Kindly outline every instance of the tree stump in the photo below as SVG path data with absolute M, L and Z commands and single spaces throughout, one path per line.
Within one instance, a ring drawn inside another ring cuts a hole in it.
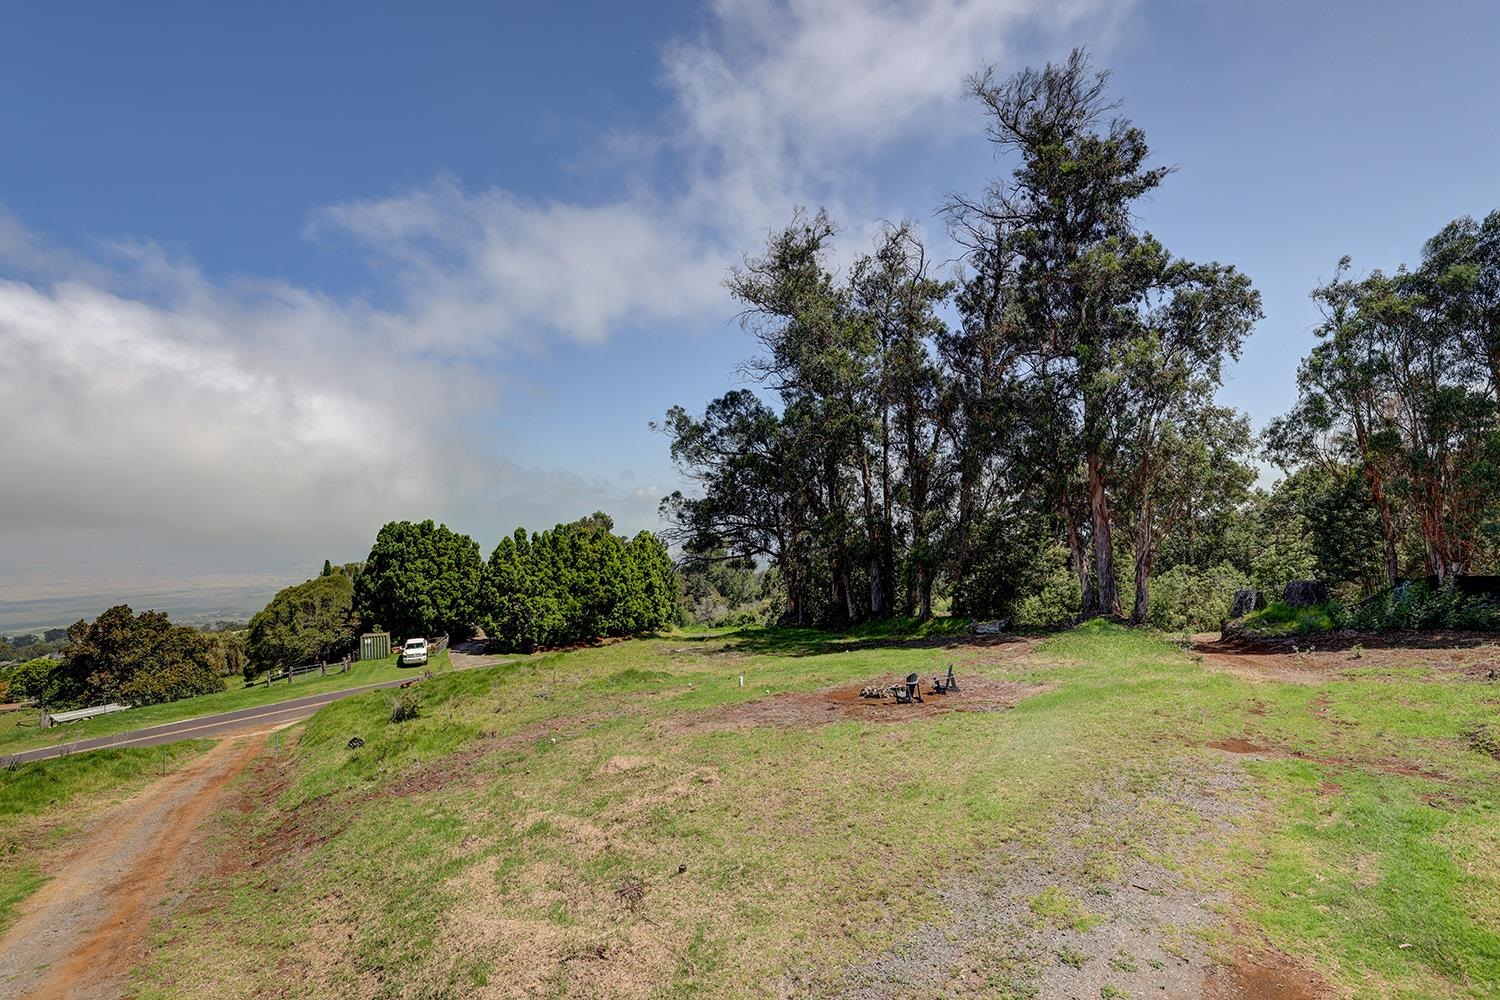
M 1282 599 L 1284 603 L 1293 608 L 1309 607 L 1325 603 L 1329 600 L 1329 592 L 1325 582 L 1314 580 L 1290 581 L 1284 589 Z
M 1229 614 L 1230 619 L 1239 618 L 1256 611 L 1263 609 L 1266 605 L 1266 600 L 1261 590 L 1253 588 L 1243 588 L 1236 590 Z

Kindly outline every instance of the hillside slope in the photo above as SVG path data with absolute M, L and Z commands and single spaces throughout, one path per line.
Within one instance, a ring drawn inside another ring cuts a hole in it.
M 1355 658 L 1316 684 L 1229 672 L 1146 635 L 1096 623 L 1054 638 L 975 644 L 962 639 L 756 631 L 618 643 L 435 679 L 420 686 L 420 717 L 393 724 L 387 695 L 368 695 L 330 706 L 251 770 L 244 807 L 221 820 L 222 860 L 162 926 L 137 980 L 143 996 L 613 996 L 1253 996 L 1273 982 L 1287 995 L 1483 996 L 1500 977 L 1500 885 L 1494 870 L 1498 763 L 1481 737 L 1494 715 L 1495 687 L 1468 672 L 1388 661 L 1369 671 Z M 863 685 L 952 666 L 963 690 L 910 706 L 859 699 Z

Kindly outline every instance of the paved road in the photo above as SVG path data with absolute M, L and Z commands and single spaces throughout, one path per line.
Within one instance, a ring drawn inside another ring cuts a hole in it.
M 374 690 L 396 687 L 417 678 L 419 674 L 411 678 L 400 678 L 384 682 L 292 699 L 273 704 L 227 712 L 21 752 L 11 755 L 0 753 L 0 762 L 26 762 L 51 758 L 82 751 L 123 747 L 145 747 L 189 739 L 222 737 L 228 734 L 279 727 L 308 718 L 323 706 L 346 697 Z M 512 662 L 454 653 L 452 657 L 456 670 L 472 669 Z

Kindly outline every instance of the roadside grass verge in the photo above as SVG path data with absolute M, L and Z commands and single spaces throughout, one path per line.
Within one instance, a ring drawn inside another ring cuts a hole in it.
M 307 675 L 290 683 L 245 687 L 237 677 L 230 680 L 236 686 L 224 691 L 161 704 L 139 707 L 77 722 L 41 729 L 37 726 L 38 712 L 8 713 L 15 718 L 0 717 L 0 761 L 9 753 L 56 745 L 223 712 L 269 705 L 292 699 L 397 679 L 419 676 L 424 668 L 399 666 L 395 655 L 383 659 L 355 662 L 347 675 L 330 672 L 327 676 Z M 426 669 L 438 674 L 452 668 L 447 651 L 435 655 Z
M 152 781 L 180 768 L 214 745 L 210 740 L 180 742 L 160 747 L 105 750 L 18 765 L 15 769 L 0 768 L 0 933 L 13 921 L 17 906 L 44 883 L 51 854 L 83 828 L 89 818 Z
M 1166 802 L 1151 828 L 1101 822 L 1072 835 L 1102 893 L 1133 856 L 1176 868 L 1196 888 L 1233 899 L 1223 933 L 1273 944 L 1347 990 L 1390 996 L 1491 996 L 1500 927 L 1495 786 L 1500 764 L 1465 743 L 1462 726 L 1494 716 L 1494 687 L 1439 675 L 1340 678 L 1320 686 L 1249 680 L 1207 669 L 1153 635 L 1094 621 L 1031 646 L 932 642 L 903 628 L 883 637 L 779 629 L 676 635 L 534 657 L 512 665 L 442 676 L 420 685 L 420 717 L 394 724 L 381 691 L 326 707 L 266 771 L 265 806 L 234 821 L 233 843 L 262 845 L 244 870 L 213 880 L 161 935 L 136 984 L 144 996 L 254 994 L 291 980 L 318 996 L 612 995 L 649 997 L 835 993 L 844 973 L 923 927 L 944 926 L 943 880 L 1048 850 L 1062 821 L 1105 793 L 1148 802 L 1183 776 L 1228 769 L 1245 777 L 1233 835 L 1202 840 L 1203 818 Z M 808 723 L 767 721 L 766 709 L 827 687 L 944 671 L 951 662 L 959 678 L 1010 682 L 1030 692 L 1007 710 Z M 991 994 L 1035 989 L 1034 973 L 987 949 L 975 949 L 973 973 Z M 1099 905 L 1056 885 L 1034 898 L 1039 920 L 1068 902 L 1069 926 L 1086 935 Z M 1207 746 L 1231 738 L 1259 748 L 1239 755 Z

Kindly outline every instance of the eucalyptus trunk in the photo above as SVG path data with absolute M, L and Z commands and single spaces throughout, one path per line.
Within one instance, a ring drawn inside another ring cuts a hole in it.
M 1102 465 L 1102 457 L 1097 449 L 1091 447 L 1086 455 L 1096 588 L 1094 611 L 1105 616 L 1120 616 L 1120 611 L 1112 546 L 1110 516 Z

